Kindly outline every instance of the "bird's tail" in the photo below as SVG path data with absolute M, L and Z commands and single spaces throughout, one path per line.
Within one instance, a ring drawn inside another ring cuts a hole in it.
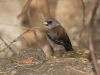
M 64 46 L 67 52 L 68 51 L 73 51 L 72 45 L 71 47 L 69 44 L 68 44 L 64 45 Z

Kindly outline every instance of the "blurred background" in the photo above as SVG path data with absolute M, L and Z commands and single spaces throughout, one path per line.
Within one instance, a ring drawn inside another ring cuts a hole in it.
M 4 50 L 7 46 L 2 39 L 3 38 L 7 44 L 11 44 L 9 43 L 11 42 L 19 36 L 24 32 L 27 31 L 24 29 L 31 28 L 32 28 L 29 23 L 28 17 L 26 13 L 25 13 L 23 17 L 19 19 L 17 19 L 17 15 L 20 13 L 24 3 L 25 3 L 25 0 L 0 0 L 0 33 L 1 37 L 0 44 L 0 57 L 10 57 L 13 53 L 14 50 L 14 52 L 18 54 L 20 50 L 20 49 L 27 48 L 38 48 L 38 45 L 36 39 L 34 35 L 31 31 L 23 35 L 24 39 L 24 40 L 22 39 L 14 43 L 11 47 L 12 49 L 13 51 L 11 51 L 10 48 L 8 48 L 5 50 Z M 80 34 L 83 27 L 83 6 L 81 0 L 49 0 L 50 4 L 50 8 L 51 16 L 52 18 L 56 18 L 61 24 L 65 29 L 71 41 L 73 46 L 79 46 L 83 47 L 88 48 L 88 25 L 91 18 L 91 13 L 96 2 L 96 0 L 83 0 L 85 5 L 85 23 L 86 27 L 83 32 L 81 37 L 79 37 Z M 93 31 L 93 38 L 94 46 L 96 51 L 94 52 L 99 53 L 100 53 L 100 17 L 100 4 L 95 18 L 95 23 Z M 32 0 L 31 4 L 30 5 L 30 12 L 33 24 L 33 27 L 45 26 L 42 23 L 42 16 L 41 18 L 39 11 L 38 13 L 38 8 L 35 0 Z M 45 28 L 44 28 L 36 31 L 38 37 L 43 50 L 51 49 L 46 39 L 45 30 Z M 48 18 L 47 13 L 46 0 L 37 0 L 40 8 L 46 20 Z M 3 50 L 5 51 L 2 51 Z

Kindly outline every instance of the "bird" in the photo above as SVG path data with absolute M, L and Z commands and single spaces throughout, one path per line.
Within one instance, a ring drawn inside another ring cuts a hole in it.
M 45 26 L 46 24 L 46 34 L 47 38 L 55 44 L 59 45 L 64 47 L 66 51 L 73 51 L 72 45 L 70 40 L 65 30 L 57 20 L 53 18 L 51 18 L 47 19 L 46 21 L 44 21 Z

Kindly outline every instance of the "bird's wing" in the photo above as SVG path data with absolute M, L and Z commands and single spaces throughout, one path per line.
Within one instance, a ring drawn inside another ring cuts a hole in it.
M 48 38 L 56 44 L 63 45 L 63 41 L 61 40 L 59 40 L 59 33 L 53 33 L 48 30 L 47 29 L 47 34 Z
M 66 32 L 65 33 L 65 29 L 62 33 L 60 32 L 56 33 L 52 33 L 52 32 L 48 30 L 47 33 L 48 38 L 56 44 L 61 45 L 63 45 L 67 51 L 69 51 L 73 50 L 72 45 L 68 36 Z
M 72 45 L 68 36 L 66 32 L 64 30 L 62 39 L 64 43 L 68 43 L 72 48 Z
M 73 50 L 72 45 L 68 36 L 66 32 L 64 30 L 62 40 L 64 44 L 64 48 L 65 47 L 67 51 L 69 51 Z

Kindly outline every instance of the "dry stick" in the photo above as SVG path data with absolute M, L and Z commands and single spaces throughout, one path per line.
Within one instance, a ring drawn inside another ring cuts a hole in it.
M 19 40 L 23 35 L 31 30 L 32 29 L 28 29 L 28 30 L 24 32 L 24 33 L 19 36 L 8 45 L 10 46 L 8 46 L 4 49 L 1 51 L 0 52 L 4 51 L 12 45 L 13 45 L 13 43 Z
M 27 10 L 28 9 L 30 4 L 32 0 L 27 0 L 26 3 L 25 3 L 23 8 L 21 12 L 17 17 L 19 19 Z M 10 47 L 14 42 L 18 41 L 18 39 L 24 34 L 20 35 L 19 37 L 16 37 L 18 38 L 14 40 L 9 44 L 11 45 L 9 45 L 4 49 L 1 51 L 0 52 L 1 52 L 7 49 L 7 48 L 11 48 Z M 25 31 L 28 32 L 30 30 Z
M 46 1 L 47 13 L 49 19 L 51 17 L 50 10 L 50 4 L 49 0 L 46 0 Z
M 14 51 L 7 43 L 6 43 L 4 39 L 0 36 L 0 38 L 9 49 L 10 50 L 15 54 L 17 53 L 15 52 Z M 4 51 L 3 49 L 2 51 Z M 0 50 L 0 52 L 1 52 L 1 51 Z
M 24 38 L 26 37 L 22 37 L 22 38 L 28 45 L 29 47 L 30 45 L 30 43 Z
M 22 36 L 23 35 L 28 32 L 32 30 L 33 31 L 39 45 L 40 46 L 42 44 L 40 44 L 36 34 L 35 29 L 38 29 L 42 27 L 37 27 L 29 29 L 19 36 L 14 40 L 10 43 L 10 45 L 6 47 L 6 48 L 1 51 L 0 52 L 4 51 L 5 50 L 10 47 L 13 43 L 19 40 Z M 21 12 L 17 17 L 18 18 L 19 18 L 27 11 L 27 15 L 28 13 L 29 15 L 28 16 L 30 23 L 31 27 L 32 25 L 32 23 L 31 18 L 29 12 L 26 10 L 28 10 L 30 4 L 32 0 L 27 0 L 27 1 L 24 6 Z M 41 14 L 41 15 L 44 21 L 44 17 L 42 13 Z M 39 8 L 39 7 L 38 6 L 38 8 Z M 41 49 L 42 51 L 42 48 Z
M 18 20 L 28 9 L 32 0 L 26 0 L 26 1 L 21 11 L 21 13 L 17 16 Z
M 79 37 L 81 37 L 83 32 L 85 28 L 85 2 L 84 4 L 83 0 L 81 0 L 83 8 L 83 27 L 80 33 Z
M 40 29 L 42 27 L 34 27 L 36 28 L 31 28 L 27 30 L 24 32 L 14 40 L 8 45 L 10 46 L 8 46 L 1 51 L 0 52 L 4 51 L 12 45 L 13 45 L 13 43 L 19 40 L 22 36 L 28 32 L 33 30 L 36 29 Z M 1 45 L 0 44 L 0 46 L 1 46 Z
M 28 15 L 29 22 L 32 28 L 33 23 L 30 15 L 30 9 L 28 7 L 27 13 L 27 17 Z M 38 44 L 40 49 L 43 51 L 41 47 L 41 45 L 36 33 L 35 28 L 33 31 L 33 35 L 34 34 Z
M 43 20 L 44 23 L 45 19 L 41 11 L 40 10 L 37 0 L 35 0 L 36 2 L 37 7 L 40 14 Z
M 96 63 L 96 58 L 94 54 L 94 50 L 93 41 L 92 34 L 93 36 L 93 31 L 94 21 L 94 17 L 95 19 L 97 9 L 99 5 L 99 2 L 100 0 L 97 0 L 97 1 L 92 11 L 92 14 L 91 19 L 89 25 L 88 37 L 89 41 L 89 45 L 90 53 L 92 60 L 93 64 L 96 74 L 96 75 L 100 75 L 97 62 Z
M 12 42 L 8 40 L 3 36 L 2 38 L 6 39 L 7 41 L 7 42 L 11 43 Z M 16 45 L 14 44 L 12 45 L 16 47 Z

